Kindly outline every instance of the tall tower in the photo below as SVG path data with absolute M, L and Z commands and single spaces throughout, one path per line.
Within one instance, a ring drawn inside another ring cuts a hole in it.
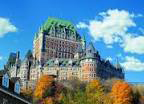
M 89 81 L 95 79 L 96 79 L 97 75 L 97 71 L 96 73 L 97 69 L 97 66 L 100 59 L 100 57 L 97 50 L 95 48 L 92 42 L 90 42 L 86 50 L 86 52 L 85 57 L 81 60 L 82 72 L 82 80 Z
M 45 41 L 44 43 L 45 39 L 45 33 L 44 35 L 43 30 L 40 26 L 38 33 L 36 33 L 34 38 L 33 45 L 33 57 L 39 61 L 39 62 L 43 63 L 45 54 Z
M 79 49 L 78 47 L 82 46 L 81 37 L 77 32 L 75 29 L 75 28 L 71 22 L 64 20 L 53 18 L 48 18 L 48 19 L 35 35 L 34 41 L 33 42 L 34 46 L 33 51 L 33 56 L 35 56 L 37 60 L 39 60 L 41 64 L 44 64 L 48 59 L 55 58 L 66 58 L 64 59 L 74 58 L 74 53 Z

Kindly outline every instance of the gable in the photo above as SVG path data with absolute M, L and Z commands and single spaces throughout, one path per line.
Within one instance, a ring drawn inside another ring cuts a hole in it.
M 2 86 L 6 87 L 7 89 L 9 86 L 9 77 L 7 73 L 5 74 L 4 75 L 2 79 Z
M 20 94 L 20 82 L 18 81 L 16 81 L 14 89 L 14 93 L 15 92 L 18 94 Z

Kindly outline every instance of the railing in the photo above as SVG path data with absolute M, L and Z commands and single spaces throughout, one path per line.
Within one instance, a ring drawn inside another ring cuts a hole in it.
M 21 101 L 27 104 L 32 104 L 26 100 L 22 98 L 17 96 L 18 95 L 12 94 L 12 93 L 8 91 L 3 89 L 4 88 L 0 88 L 0 91 L 13 97 L 20 100 Z

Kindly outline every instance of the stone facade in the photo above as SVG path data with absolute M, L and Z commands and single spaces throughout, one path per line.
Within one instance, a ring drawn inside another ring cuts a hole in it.
M 25 86 L 29 83 L 33 86 L 35 81 L 36 81 L 44 74 L 52 75 L 56 75 L 57 76 L 57 80 L 68 80 L 76 77 L 84 81 L 89 81 L 95 79 L 97 78 L 95 77 L 99 77 L 102 79 L 114 78 L 118 78 L 122 79 L 124 78 L 124 74 L 123 70 L 118 62 L 117 62 L 115 66 L 111 64 L 108 60 L 102 60 L 99 53 L 95 48 L 92 42 L 90 42 L 87 46 L 86 41 L 84 35 L 83 38 L 78 34 L 74 27 L 70 22 L 62 20 L 51 18 L 49 18 L 46 23 L 42 26 L 36 34 L 33 43 L 33 50 L 32 57 L 28 58 L 27 56 L 22 62 L 19 62 L 19 55 L 17 55 L 15 65 L 14 65 L 8 69 L 11 74 L 11 76 L 18 77 L 20 77 L 22 81 L 24 86 Z

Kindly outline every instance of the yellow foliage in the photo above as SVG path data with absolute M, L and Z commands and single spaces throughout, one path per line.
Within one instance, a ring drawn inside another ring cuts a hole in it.
M 99 80 L 93 80 L 87 85 L 86 90 L 88 92 L 93 92 L 94 93 L 96 91 L 101 91 L 102 93 L 103 89 Z
M 111 94 L 106 94 L 104 97 L 103 104 L 113 104 L 113 100 L 110 95 Z
M 88 102 L 88 103 L 93 104 L 101 104 L 103 101 L 104 94 L 103 90 L 103 86 L 102 88 L 101 84 L 99 80 L 93 80 L 87 85 L 86 89 L 86 93 L 88 100 L 87 98 Z

